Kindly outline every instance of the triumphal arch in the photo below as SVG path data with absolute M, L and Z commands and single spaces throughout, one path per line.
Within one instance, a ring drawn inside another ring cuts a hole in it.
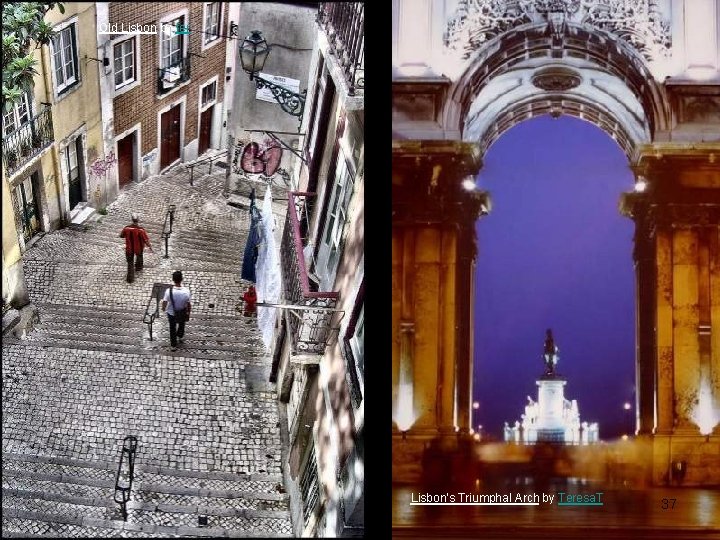
M 425 450 L 432 444 L 452 450 L 470 429 L 472 364 L 473 276 L 476 262 L 475 221 L 491 211 L 491 193 L 462 187 L 481 170 L 484 151 L 506 130 L 524 120 L 543 114 L 576 116 L 600 127 L 625 151 L 636 180 L 635 188 L 620 197 L 620 212 L 635 222 L 637 438 L 647 445 L 648 479 L 658 485 L 669 481 L 671 464 L 685 462 L 684 484 L 720 483 L 720 174 L 720 0 L 393 0 L 393 254 L 393 479 L 417 480 Z

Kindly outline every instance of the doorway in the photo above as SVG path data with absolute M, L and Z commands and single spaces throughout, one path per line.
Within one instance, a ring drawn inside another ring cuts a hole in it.
M 38 173 L 36 172 L 25 178 L 15 189 L 15 196 L 19 207 L 20 219 L 25 243 L 29 242 L 40 230 L 39 210 L 34 187 L 38 185 Z
M 119 188 L 123 187 L 135 179 L 135 167 L 134 150 L 136 142 L 136 131 L 117 141 L 118 149 L 118 174 Z
M 212 119 L 214 108 L 214 104 L 200 114 L 200 127 L 199 142 L 198 155 L 202 155 L 210 146 L 212 126 Z
M 168 166 L 176 161 L 180 158 L 180 104 L 177 105 L 161 115 L 161 145 L 160 170 L 164 169 Z
M 64 156 L 67 174 L 67 179 L 69 190 L 69 210 L 72 211 L 77 205 L 85 200 L 83 192 L 83 171 L 79 164 L 83 162 L 82 153 L 82 140 L 80 136 L 69 143 L 65 150 Z

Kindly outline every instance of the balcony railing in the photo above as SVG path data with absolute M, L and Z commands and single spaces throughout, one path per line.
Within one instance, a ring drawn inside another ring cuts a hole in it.
M 41 111 L 27 122 L 14 131 L 4 136 L 3 145 L 3 157 L 8 173 L 11 174 L 40 153 L 53 142 L 54 138 L 51 109 L 44 105 Z
M 327 36 L 331 53 L 337 58 L 343 70 L 349 89 L 349 95 L 354 96 L 358 90 L 364 90 L 364 3 L 358 2 L 324 2 L 319 4 L 318 17 L 318 25 L 323 29 Z
M 287 303 L 307 309 L 289 309 L 288 326 L 290 334 L 292 353 L 297 354 L 322 355 L 328 343 L 335 334 L 335 329 L 332 328 L 332 320 L 338 297 L 338 292 L 320 292 L 311 290 L 303 249 L 307 246 L 301 235 L 301 221 L 306 215 L 306 198 L 314 195 L 314 193 L 297 192 L 288 192 L 288 210 L 283 234 L 281 250 L 281 261 L 285 296 Z
M 188 56 L 167 67 L 162 68 L 158 68 L 158 94 L 161 95 L 167 93 L 179 85 L 190 79 L 190 56 Z

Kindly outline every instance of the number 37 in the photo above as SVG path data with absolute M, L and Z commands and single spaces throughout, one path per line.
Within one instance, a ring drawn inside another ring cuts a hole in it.
M 675 502 L 676 500 L 675 498 L 669 499 L 663 498 L 662 501 L 662 509 L 666 509 L 671 508 L 669 509 L 674 509 Z

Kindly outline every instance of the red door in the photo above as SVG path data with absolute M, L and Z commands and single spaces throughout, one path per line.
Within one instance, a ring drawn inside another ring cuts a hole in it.
M 213 105 L 201 113 L 199 143 L 198 155 L 202 155 L 210 146 L 212 119 Z
M 119 186 L 122 187 L 130 182 L 134 179 L 133 168 L 133 148 L 135 136 L 135 132 L 118 141 L 118 166 Z
M 161 164 L 160 168 L 163 169 L 175 161 L 180 158 L 180 105 L 178 105 L 161 115 L 161 156 L 160 160 Z

